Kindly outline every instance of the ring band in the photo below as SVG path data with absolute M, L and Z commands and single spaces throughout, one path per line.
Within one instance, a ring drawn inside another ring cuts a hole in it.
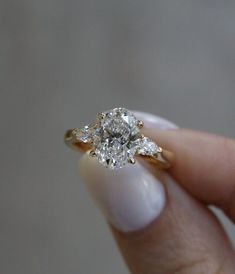
M 99 162 L 109 168 L 113 169 L 122 168 L 127 163 L 135 164 L 135 156 L 140 157 L 159 168 L 169 168 L 173 159 L 173 153 L 159 146 L 150 139 L 142 134 L 141 134 L 140 129 L 144 126 L 142 121 L 138 120 L 129 110 L 122 108 L 116 108 L 111 110 L 104 112 L 98 114 L 95 123 L 91 125 L 88 125 L 81 129 L 77 128 L 67 130 L 64 137 L 65 144 L 71 148 L 83 152 L 87 153 L 94 157 L 97 157 Z

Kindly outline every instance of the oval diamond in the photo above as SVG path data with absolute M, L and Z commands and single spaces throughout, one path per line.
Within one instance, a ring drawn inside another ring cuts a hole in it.
M 133 146 L 131 146 L 132 140 L 138 138 L 139 134 L 138 121 L 137 119 L 131 112 L 124 108 L 115 108 L 115 109 L 105 112 L 100 120 L 99 125 L 101 129 L 99 132 L 99 143 L 94 143 L 95 151 L 99 161 L 106 166 L 111 168 L 111 169 L 123 167 L 133 156 Z

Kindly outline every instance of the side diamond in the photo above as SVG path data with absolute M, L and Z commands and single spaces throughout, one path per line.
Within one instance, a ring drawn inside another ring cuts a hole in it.
M 143 138 L 137 140 L 138 143 L 137 144 L 138 149 L 137 150 L 139 154 L 144 155 L 153 155 L 158 153 L 158 147 L 152 140 L 147 137 L 143 137 Z
M 92 142 L 94 134 L 96 129 L 95 126 L 89 125 L 87 125 L 81 129 L 74 129 L 74 134 L 77 140 L 79 140 L 85 143 L 90 142 Z

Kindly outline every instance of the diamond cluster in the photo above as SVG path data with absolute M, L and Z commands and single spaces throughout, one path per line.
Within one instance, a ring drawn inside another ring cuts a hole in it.
M 141 122 L 128 110 L 124 108 L 114 108 L 114 109 L 98 114 L 96 123 L 92 125 L 88 125 L 81 129 L 76 129 L 75 134 L 77 140 L 87 143 L 87 142 L 91 142 L 93 147 L 93 152 L 97 157 L 99 162 L 112 169 L 117 169 L 122 167 L 129 162 L 133 163 L 135 154 L 148 155 L 153 155 L 158 153 L 158 146 L 153 141 L 146 137 L 143 137 L 140 133 Z

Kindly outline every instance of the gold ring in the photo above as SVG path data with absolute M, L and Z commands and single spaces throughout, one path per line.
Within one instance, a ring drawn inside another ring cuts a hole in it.
M 77 150 L 88 153 L 93 157 L 97 157 L 98 161 L 105 166 L 111 169 L 116 169 L 124 167 L 128 163 L 135 164 L 135 156 L 144 158 L 144 159 L 160 168 L 169 168 L 173 158 L 172 152 L 164 149 L 159 146 L 149 138 L 141 133 L 141 129 L 144 125 L 143 121 L 137 119 L 132 112 L 124 108 L 114 108 L 114 109 L 97 114 L 95 122 L 80 129 L 78 128 L 69 129 L 65 134 L 64 141 L 70 147 Z

